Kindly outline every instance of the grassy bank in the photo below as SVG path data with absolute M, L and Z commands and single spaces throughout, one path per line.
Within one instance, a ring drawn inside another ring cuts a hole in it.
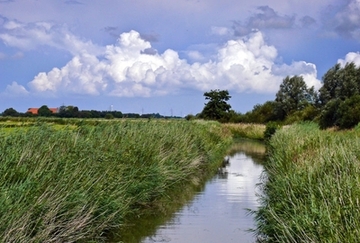
M 0 217 L 0 242 L 96 242 L 104 240 L 108 232 L 122 224 L 127 216 L 141 213 L 141 209 L 153 207 L 157 199 L 166 196 L 169 191 L 186 183 L 198 183 L 212 169 L 216 168 L 231 140 L 230 135 L 225 133 L 219 123 L 199 123 L 175 121 L 112 121 L 89 125 L 65 126 L 60 129 L 52 125 L 40 124 L 12 130 L 0 129 Z
M 232 133 L 233 137 L 236 138 L 246 138 L 258 140 L 263 140 L 264 138 L 264 134 L 266 127 L 265 125 L 260 124 L 240 123 L 224 123 L 222 125 L 225 130 L 227 130 Z
M 263 188 L 265 195 L 262 199 L 262 206 L 255 214 L 257 222 L 257 233 L 264 242 L 358 242 L 360 238 L 360 189 L 359 185 L 360 179 L 360 147 L 359 132 L 355 131 L 340 132 L 326 131 L 320 131 L 316 124 L 309 124 L 295 125 L 279 130 L 272 138 L 270 144 L 269 158 L 265 167 L 268 175 L 264 180 Z

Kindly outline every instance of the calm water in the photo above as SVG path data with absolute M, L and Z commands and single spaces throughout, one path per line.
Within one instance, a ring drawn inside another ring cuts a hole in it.
M 164 221 L 153 217 L 155 228 L 151 222 L 151 217 L 144 222 L 140 223 L 134 223 L 134 228 L 130 229 L 128 239 L 123 239 L 123 242 L 140 242 L 144 243 L 163 242 L 179 243 L 190 242 L 222 243 L 225 242 L 255 242 L 254 236 L 246 231 L 254 226 L 253 218 L 246 209 L 256 209 L 258 205 L 256 194 L 260 192 L 256 185 L 263 170 L 261 163 L 264 156 L 265 148 L 263 144 L 257 142 L 244 140 L 238 143 L 234 147 L 231 153 L 227 157 L 229 161 L 225 168 L 220 168 L 218 174 L 204 185 L 201 190 L 196 192 L 187 203 Z M 149 227 L 149 231 L 143 228 Z

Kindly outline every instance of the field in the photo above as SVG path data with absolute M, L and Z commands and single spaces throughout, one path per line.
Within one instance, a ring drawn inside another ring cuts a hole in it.
M 0 126 L 0 217 L 0 242 L 103 242 L 113 229 L 120 227 L 127 216 L 141 215 L 143 210 L 155 207 L 158 199 L 166 197 L 168 193 L 184 184 L 197 184 L 216 169 L 231 141 L 231 134 L 217 122 L 199 122 L 155 120 L 140 120 L 136 121 L 122 120 L 101 121 L 87 120 L 47 120 L 32 119 L 28 120 L 2 120 Z
M 265 167 L 268 175 L 263 177 L 263 192 L 260 209 L 254 213 L 257 221 L 257 228 L 255 232 L 259 237 L 259 242 L 358 242 L 360 238 L 360 150 L 359 127 L 351 131 L 321 131 L 315 123 L 307 123 L 298 125 L 292 125 L 278 131 L 271 139 L 269 145 L 269 157 Z

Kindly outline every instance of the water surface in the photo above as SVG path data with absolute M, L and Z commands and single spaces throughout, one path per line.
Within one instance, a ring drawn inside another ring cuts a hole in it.
M 229 163 L 220 168 L 217 174 L 203 186 L 200 190 L 195 192 L 187 202 L 164 220 L 163 216 L 152 216 L 146 219 L 146 223 L 134 223 L 134 228 L 128 232 L 132 239 L 121 239 L 125 242 L 140 242 L 144 243 L 163 242 L 180 243 L 189 242 L 226 243 L 237 242 L 255 242 L 253 234 L 248 232 L 249 228 L 254 228 L 254 224 L 253 217 L 248 213 L 247 209 L 255 210 L 258 206 L 258 196 L 259 190 L 257 186 L 261 174 L 263 170 L 261 163 L 264 157 L 265 148 L 263 144 L 253 141 L 243 140 L 235 145 L 227 157 Z M 143 228 L 148 227 L 149 231 Z M 152 225 L 151 220 L 156 226 Z

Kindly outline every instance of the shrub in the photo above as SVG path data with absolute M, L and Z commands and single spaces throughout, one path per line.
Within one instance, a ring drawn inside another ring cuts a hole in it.
M 268 122 L 266 125 L 264 133 L 264 140 L 269 141 L 270 139 L 280 127 L 280 125 L 276 122 Z
M 113 114 L 107 113 L 104 118 L 107 119 L 114 119 L 114 118 Z

